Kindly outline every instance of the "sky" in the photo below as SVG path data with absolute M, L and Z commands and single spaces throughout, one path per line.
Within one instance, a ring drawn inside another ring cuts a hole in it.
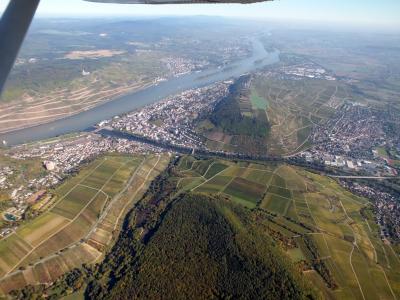
M 400 28 L 400 0 L 279 0 L 271 2 L 258 3 L 249 5 L 231 4 L 214 4 L 206 5 L 202 4 L 186 5 L 163 5 L 159 6 L 145 5 L 130 5 L 91 3 L 81 0 L 42 0 L 37 14 L 38 17 L 63 17 L 136 16 L 184 15 L 205 15 L 250 18 L 260 19 L 268 21 L 281 20 L 306 21 L 314 21 L 326 23 L 333 23 L 375 26 L 393 28 Z M 0 0 L 0 11 L 4 10 L 9 0 Z

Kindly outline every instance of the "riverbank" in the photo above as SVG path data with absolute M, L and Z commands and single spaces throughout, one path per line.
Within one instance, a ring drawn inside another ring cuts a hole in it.
M 3 134 L 40 125 L 47 124 L 53 121 L 75 115 L 110 101 L 113 101 L 119 97 L 129 94 L 151 87 L 155 83 L 151 82 L 145 82 L 141 83 L 137 83 L 127 86 L 123 86 L 112 88 L 106 86 L 96 91 L 88 87 L 77 91 L 70 92 L 74 96 L 69 98 L 68 104 L 61 101 L 56 101 L 53 99 L 36 103 L 30 106 L 30 100 L 15 108 L 15 105 L 11 105 L 0 107 L 0 134 Z M 21 111 L 17 109 L 22 106 L 29 106 Z
M 245 73 L 251 72 L 260 68 L 279 62 L 279 51 L 267 52 L 261 42 L 256 39 L 252 39 L 253 52 L 251 56 L 242 60 L 232 63 L 230 66 L 223 69 L 214 69 L 206 70 L 200 73 L 192 73 L 168 80 L 130 94 L 126 95 L 71 116 L 44 124 L 7 133 L 0 134 L 0 140 L 6 145 L 11 146 L 51 138 L 61 135 L 85 130 L 102 121 L 159 101 L 171 95 L 176 94 L 185 90 L 207 86 L 216 82 L 227 80 L 238 77 Z

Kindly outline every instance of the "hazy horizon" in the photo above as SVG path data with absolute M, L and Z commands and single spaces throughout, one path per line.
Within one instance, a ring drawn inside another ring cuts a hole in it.
M 380 1 L 368 0 L 354 0 L 350 2 L 345 0 L 338 0 L 333 3 L 328 0 L 285 0 L 244 5 L 236 4 L 205 4 L 183 5 L 163 5 L 159 6 L 147 5 L 128 5 L 93 3 L 77 0 L 64 1 L 60 0 L 42 0 L 37 13 L 38 18 L 58 17 L 75 18 L 120 17 L 189 16 L 199 15 L 204 16 L 239 17 L 245 19 L 268 21 L 316 22 L 331 25 L 364 27 L 397 30 L 400 26 L 400 20 L 398 16 L 400 12 L 400 1 L 394 0 L 384 0 Z M 2 1 L 0 5 L 0 13 L 4 10 L 9 1 Z

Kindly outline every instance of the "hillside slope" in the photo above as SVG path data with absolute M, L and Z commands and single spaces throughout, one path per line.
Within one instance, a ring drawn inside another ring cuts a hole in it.
M 212 113 L 199 121 L 198 132 L 206 138 L 208 147 L 215 149 L 242 152 L 252 154 L 266 154 L 267 150 L 267 143 L 270 127 L 265 110 L 251 105 L 248 86 L 250 82 L 250 76 L 243 76 L 230 86 L 229 94 L 216 105 Z
M 236 299 L 304 299 L 307 295 L 300 281 L 285 262 L 272 241 L 268 236 L 257 234 L 257 229 L 252 227 L 248 219 L 249 215 L 243 208 L 232 205 L 225 200 L 197 194 L 185 194 L 180 197 L 170 211 L 166 214 L 162 224 L 146 246 L 140 258 L 124 276 L 118 279 L 107 295 L 100 295 L 111 299 L 130 299 L 134 298 L 145 299 L 206 299 L 213 298 Z
M 41 295 L 44 288 L 51 299 L 74 294 L 85 293 L 86 299 L 202 299 L 208 298 L 237 299 L 300 299 L 304 298 L 345 299 L 396 299 L 400 293 L 400 265 L 395 244 L 391 245 L 382 241 L 371 203 L 366 199 L 350 193 L 332 179 L 301 168 L 278 163 L 255 163 L 217 159 L 202 159 L 191 156 L 174 157 L 167 169 L 154 180 L 144 196 L 135 206 L 125 220 L 124 228 L 113 247 L 100 264 L 75 270 L 48 288 L 31 287 L 17 293 L 19 299 L 33 299 L 32 295 Z

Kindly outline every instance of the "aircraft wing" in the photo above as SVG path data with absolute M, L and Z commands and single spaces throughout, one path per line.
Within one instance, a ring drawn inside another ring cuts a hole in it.
M 246 4 L 259 2 L 274 1 L 272 0 L 84 0 L 89 2 L 108 3 L 131 4 L 185 4 L 218 3 L 239 3 Z
M 26 34 L 28 30 L 33 17 L 40 0 L 11 0 L 0 21 L 0 96 L 6 80 L 12 68 Z

